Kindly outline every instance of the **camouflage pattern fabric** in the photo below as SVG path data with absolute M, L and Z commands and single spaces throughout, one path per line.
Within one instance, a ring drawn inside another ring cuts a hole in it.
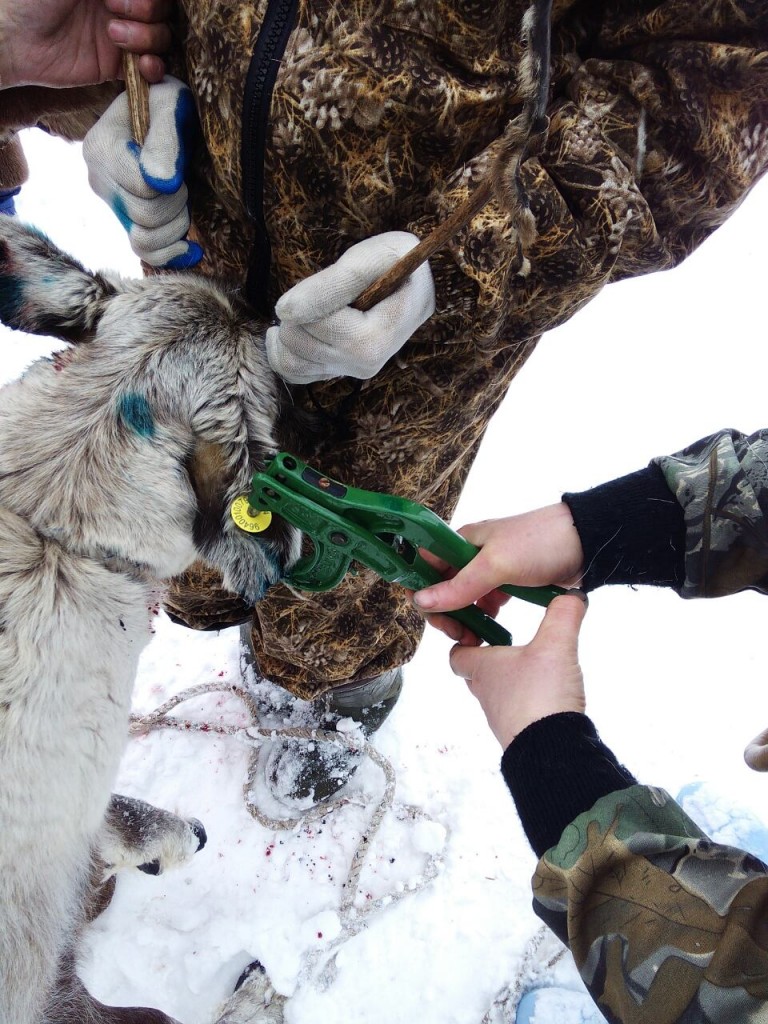
M 661 469 L 669 486 L 684 511 L 686 528 L 685 581 L 680 595 L 687 598 L 723 596 L 750 588 L 768 594 L 768 429 L 747 436 L 734 430 L 724 430 L 694 443 L 679 453 L 653 460 Z
M 333 416 L 351 388 L 344 380 L 314 386 L 314 398 L 332 414 L 321 435 L 298 454 L 338 480 L 419 500 L 449 519 L 489 420 L 542 332 L 563 322 L 610 281 L 675 265 L 727 217 L 768 164 L 768 12 L 747 0 L 589 3 L 555 3 L 549 140 L 542 155 L 524 165 L 523 181 L 538 225 L 538 237 L 521 265 L 514 222 L 494 200 L 432 261 L 438 311 L 374 380 L 365 383 L 337 421 Z M 471 193 L 486 170 L 505 125 L 520 109 L 521 21 L 527 4 L 518 0 L 311 0 L 302 0 L 273 92 L 265 169 L 265 217 L 273 252 L 270 299 L 336 259 L 350 244 L 380 231 L 406 227 L 422 237 Z M 277 586 L 255 610 L 252 639 L 261 673 L 306 698 L 346 680 L 370 677 L 408 661 L 416 649 L 423 625 L 403 593 L 365 572 L 327 595 L 296 596 Z M 196 94 L 208 154 L 192 184 L 193 218 L 211 271 L 241 282 L 246 273 L 253 230 L 243 210 L 239 135 L 244 77 L 266 7 L 265 0 L 223 5 L 213 0 L 183 0 L 185 44 L 180 72 Z M 232 621 L 206 574 L 188 574 L 167 600 L 170 612 L 193 626 L 212 627 Z M 311 410 L 307 389 L 296 388 L 295 402 Z
M 298 407 L 327 409 L 319 440 L 307 436 L 299 456 L 345 482 L 418 500 L 450 519 L 488 422 L 541 333 L 564 322 L 611 281 L 675 266 L 725 220 L 768 166 L 768 9 L 752 0 L 556 0 L 553 7 L 550 131 L 543 153 L 523 164 L 522 180 L 539 232 L 522 260 L 516 226 L 510 213 L 494 199 L 432 261 L 438 311 L 375 378 L 354 391 L 346 379 L 292 390 Z M 269 303 L 297 281 L 321 269 L 362 238 L 397 227 L 424 236 L 473 192 L 489 167 L 505 125 L 521 110 L 521 84 L 525 63 L 520 31 L 527 0 L 301 0 L 272 93 L 264 170 L 264 217 L 272 248 Z M 196 98 L 204 143 L 190 186 L 195 233 L 207 252 L 201 271 L 245 283 L 255 232 L 244 207 L 241 153 L 244 82 L 269 0 L 182 0 L 174 73 L 188 81 Z M 253 612 L 253 643 L 260 671 L 304 698 L 347 680 L 369 678 L 411 659 L 423 628 L 402 592 L 364 573 L 329 594 L 300 597 L 276 586 Z M 166 606 L 175 617 L 197 628 L 219 628 L 251 614 L 201 567 L 175 583 Z
M 765 908 L 768 897 L 768 867 L 748 853 L 711 842 L 665 791 L 637 785 L 604 797 L 566 828 L 559 843 L 542 856 L 533 878 L 534 910 L 570 948 L 583 979 L 603 1015 L 612 1024 L 764 1024 L 768 1021 L 768 942 Z

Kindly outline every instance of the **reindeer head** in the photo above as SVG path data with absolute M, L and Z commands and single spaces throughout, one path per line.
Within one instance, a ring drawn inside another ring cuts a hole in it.
M 72 346 L 52 359 L 38 360 L 23 377 L 0 391 L 0 503 L 30 520 L 39 531 L 85 554 L 105 554 L 147 566 L 161 579 L 176 574 L 199 558 L 221 570 L 226 585 L 253 604 L 298 556 L 299 535 L 277 519 L 258 539 L 241 532 L 230 518 L 230 501 L 249 490 L 250 477 L 278 448 L 276 436 L 288 397 L 266 361 L 262 327 L 238 298 L 207 278 L 189 273 L 123 281 L 115 275 L 90 273 L 39 233 L 0 216 L 0 321 L 11 327 L 64 340 Z

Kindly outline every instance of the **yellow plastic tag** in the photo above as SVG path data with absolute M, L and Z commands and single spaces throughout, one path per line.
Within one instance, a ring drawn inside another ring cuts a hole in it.
M 233 501 L 230 511 L 233 519 L 237 526 L 245 532 L 254 533 L 261 533 L 270 526 L 272 519 L 272 513 L 266 509 L 262 511 L 253 509 L 249 504 L 248 495 L 241 495 Z

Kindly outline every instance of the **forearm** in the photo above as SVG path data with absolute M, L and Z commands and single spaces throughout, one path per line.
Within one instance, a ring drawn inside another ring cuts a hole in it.
M 684 584 L 685 524 L 682 508 L 670 490 L 660 469 L 652 464 L 647 468 L 579 493 L 567 493 L 562 497 L 571 512 L 584 552 L 581 586 L 588 592 L 606 584 L 639 584 L 671 587 L 678 590 Z
M 584 553 L 582 586 L 589 591 L 606 584 L 671 586 L 685 597 L 712 597 L 753 589 L 768 593 L 768 560 L 763 553 L 768 547 L 768 491 L 765 468 L 768 463 L 768 430 L 746 435 L 734 430 L 724 430 L 698 441 L 674 455 L 655 458 L 647 468 L 584 492 L 564 494 L 563 499 L 570 510 Z
M 643 1018 L 659 1024 L 716 1024 L 745 1019 L 768 999 L 768 953 L 760 940 L 768 894 L 768 874 L 761 862 L 735 849 L 715 845 L 664 791 L 640 786 L 604 744 L 588 717 L 568 713 L 542 719 L 521 732 L 504 753 L 501 766 L 528 838 L 540 859 L 533 878 L 534 911 L 568 945 L 584 981 L 598 1006 L 617 1024 Z
M 21 143 L 19 133 L 21 129 L 41 126 L 53 134 L 71 141 L 80 140 L 99 117 L 121 86 L 115 83 L 105 85 L 68 89 L 50 89 L 39 87 L 10 88 L 2 91 L 0 106 L 0 189 L 13 190 L 25 182 L 28 175 L 28 167 Z
M 502 760 L 502 773 L 513 798 L 526 835 L 535 853 L 539 856 L 557 843 L 568 825 L 581 813 L 588 810 L 603 796 L 636 784 L 634 776 L 618 762 L 612 752 L 602 743 L 592 722 L 586 715 L 569 712 L 552 715 L 534 722 L 521 732 L 505 750 Z
M 768 446 L 768 429 L 749 435 L 733 430 L 722 430 L 689 446 L 676 454 L 655 459 L 671 492 L 682 509 L 685 521 L 685 581 L 680 594 L 684 597 L 716 597 L 751 589 L 768 593 Z
M 712 843 L 664 791 L 635 785 L 607 795 L 568 825 L 559 842 L 541 857 L 533 879 L 534 910 L 570 948 L 583 979 L 598 1006 L 616 1023 L 650 1019 L 656 1024 L 727 1024 L 762 1016 L 768 996 L 768 953 L 761 939 L 768 900 L 768 877 L 764 866 L 748 854 Z

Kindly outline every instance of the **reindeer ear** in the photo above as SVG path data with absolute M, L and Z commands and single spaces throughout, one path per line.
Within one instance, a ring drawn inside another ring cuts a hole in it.
M 91 335 L 102 314 L 106 299 L 115 294 L 115 288 L 100 275 L 88 272 L 75 260 L 61 251 L 41 233 L 31 227 L 19 224 L 14 218 L 0 215 L 0 322 L 14 329 L 53 336 L 69 342 L 77 342 Z
M 211 548 L 220 535 L 226 497 L 231 480 L 231 468 L 224 447 L 219 443 L 207 441 L 197 438 L 193 451 L 188 459 L 187 466 L 190 482 L 195 493 L 197 501 L 197 512 L 193 528 L 194 541 L 199 550 L 205 553 Z

